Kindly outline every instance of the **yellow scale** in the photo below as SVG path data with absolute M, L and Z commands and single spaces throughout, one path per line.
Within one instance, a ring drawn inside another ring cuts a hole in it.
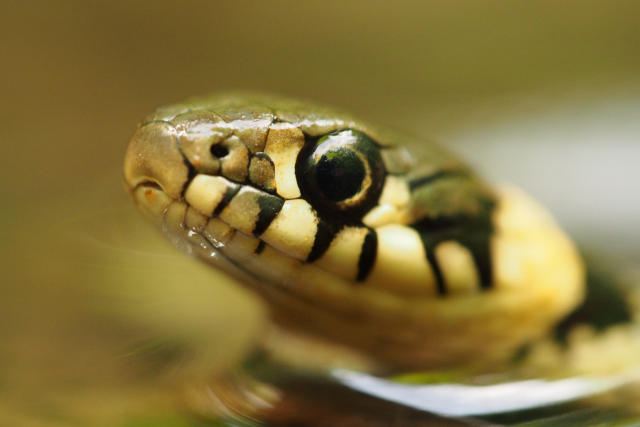
M 284 329 L 285 342 L 321 344 L 327 365 L 340 360 L 357 360 L 371 372 L 392 372 L 476 366 L 489 367 L 510 361 L 520 348 L 545 337 L 552 328 L 584 299 L 584 265 L 574 245 L 543 208 L 517 188 L 489 188 L 469 168 L 445 150 L 404 135 L 398 135 L 325 108 L 295 101 L 259 96 L 226 96 L 195 99 L 156 111 L 140 124 L 127 150 L 124 176 L 136 203 L 181 247 L 186 243 L 193 254 L 231 274 L 266 300 L 275 323 Z M 402 146 L 421 144 L 425 155 L 417 161 Z

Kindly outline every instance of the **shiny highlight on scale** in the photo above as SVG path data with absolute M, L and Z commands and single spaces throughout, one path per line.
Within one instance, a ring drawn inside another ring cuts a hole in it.
M 431 144 L 423 144 L 425 158 L 418 163 L 399 143 L 410 141 L 409 137 L 394 135 L 342 114 L 295 101 L 263 97 L 252 99 L 231 96 L 198 99 L 156 111 L 140 124 L 128 148 L 125 161 L 125 178 L 138 206 L 157 222 L 178 246 L 236 277 L 269 302 L 276 321 L 366 350 L 377 349 L 380 358 L 400 364 L 440 364 L 468 356 L 468 350 L 505 334 L 496 327 L 478 331 L 476 325 L 498 315 L 506 322 L 520 322 L 520 330 L 488 352 L 499 354 L 542 332 L 581 298 L 581 273 L 575 249 L 540 207 L 518 192 L 491 189 L 455 156 Z M 443 341 L 439 349 L 428 343 L 458 333 L 471 335 L 467 345 L 455 340 Z M 568 283 L 561 289 L 556 280 Z
M 379 229 L 374 208 L 387 209 L 390 205 L 397 211 L 407 210 L 409 195 L 442 180 L 469 179 L 464 174 L 435 172 L 409 180 L 401 173 L 387 174 L 381 153 L 384 148 L 364 133 L 353 129 L 342 129 L 317 137 L 309 137 L 297 128 L 279 123 L 271 124 L 263 143 L 247 144 L 233 133 L 223 138 L 211 138 L 201 122 L 181 130 L 160 122 L 152 122 L 140 127 L 143 133 L 148 126 L 166 128 L 163 132 L 176 138 L 176 145 L 186 171 L 179 197 L 164 210 L 165 225 L 173 233 L 184 234 L 184 230 L 201 237 L 197 245 L 203 247 L 210 246 L 241 270 L 251 272 L 246 266 L 248 258 L 273 257 L 284 256 L 303 263 L 312 263 L 347 280 L 382 288 L 389 287 L 387 271 L 395 267 L 398 256 L 416 258 L 415 254 L 424 253 L 416 269 L 420 271 L 414 280 L 424 282 L 415 284 L 409 293 L 448 294 L 447 281 L 457 281 L 461 267 L 469 270 L 470 289 L 491 287 L 491 266 L 489 243 L 491 232 L 490 214 L 494 202 L 486 195 L 485 210 L 475 217 L 450 215 Z M 148 177 L 136 186 L 145 188 L 146 195 L 163 187 L 158 181 Z M 380 244 L 395 246 L 392 253 L 380 248 Z M 244 253 L 233 250 L 239 240 Z M 381 265 L 368 282 L 377 262 Z M 295 265 L 289 265 L 284 272 L 293 272 Z

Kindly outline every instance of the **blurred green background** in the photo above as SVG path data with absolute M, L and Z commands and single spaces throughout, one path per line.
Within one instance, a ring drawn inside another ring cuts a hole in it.
M 630 1 L 507 2 L 479 1 L 313 1 L 227 2 L 205 1 L 4 1 L 0 21 L 0 138 L 3 158 L 0 167 L 2 284 L 0 290 L 0 425 L 133 425 L 137 422 L 186 423 L 180 415 L 186 400 L 179 390 L 228 365 L 249 346 L 261 323 L 261 306 L 219 275 L 177 253 L 135 212 L 123 191 L 121 167 L 124 150 L 138 120 L 159 105 L 172 103 L 191 95 L 236 89 L 274 92 L 335 105 L 359 116 L 449 144 L 492 179 L 516 182 L 544 201 L 578 241 L 588 248 L 633 261 L 640 259 L 640 173 L 636 164 L 640 157 L 640 2 Z

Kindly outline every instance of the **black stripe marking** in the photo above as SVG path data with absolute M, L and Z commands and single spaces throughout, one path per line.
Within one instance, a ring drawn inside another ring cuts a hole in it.
M 374 230 L 370 228 L 363 242 L 358 263 L 358 271 L 356 281 L 364 281 L 368 276 L 374 266 L 377 254 L 378 242 L 377 234 Z
M 180 137 L 178 137 L 176 141 L 177 143 L 177 148 L 181 156 L 182 156 L 183 162 L 187 168 L 187 177 L 185 182 L 181 190 L 181 199 L 184 199 L 184 197 L 189 185 L 193 179 L 198 173 L 196 169 L 190 162 L 187 157 L 183 152 L 181 144 Z M 169 123 L 162 120 L 155 120 L 150 123 L 158 122 L 170 124 L 173 128 L 173 125 Z
M 493 271 L 491 259 L 490 237 L 488 235 L 482 238 L 480 242 L 473 242 L 477 244 L 472 246 L 468 245 L 467 247 L 471 252 L 473 256 L 480 279 L 480 287 L 484 290 L 491 288 L 493 284 Z
M 256 152 L 251 158 L 249 162 L 249 167 L 248 178 L 250 182 L 258 187 L 263 191 L 267 192 L 271 194 L 277 194 L 275 186 L 275 167 L 273 161 L 266 153 L 262 152 Z M 258 161 L 267 161 L 269 171 L 272 175 L 270 178 L 272 182 L 273 188 L 268 188 L 264 186 L 268 181 L 268 179 L 263 182 L 257 182 L 252 178 L 256 178 L 251 174 L 252 170 L 252 165 L 255 165 L 254 158 Z
M 187 178 L 181 190 L 181 199 L 184 199 L 184 197 L 189 185 L 193 179 L 197 174 L 197 170 L 195 168 L 187 159 L 181 151 L 180 152 L 183 158 L 183 162 L 187 168 Z
M 266 243 L 265 242 L 261 240 L 258 245 L 254 251 L 255 254 L 258 255 L 265 249 L 266 245 Z
M 465 247 L 471 252 L 478 275 L 481 290 L 487 290 L 493 286 L 493 269 L 491 253 L 491 240 L 494 230 L 491 215 L 495 207 L 495 202 L 485 195 L 478 194 L 479 211 L 472 214 L 466 212 L 422 218 L 411 225 L 420 235 L 429 262 L 433 268 L 438 284 L 438 288 L 441 294 L 446 294 L 446 285 L 435 256 L 435 249 L 440 242 L 454 241 Z M 431 182 L 438 177 L 427 180 L 421 180 L 420 184 L 424 186 L 424 182 Z M 458 176 L 468 174 L 464 171 L 456 172 Z M 434 176 L 451 176 L 451 174 L 435 174 Z
M 265 231 L 281 210 L 285 201 L 280 197 L 264 194 L 266 195 L 261 195 L 257 198 L 257 202 L 260 209 L 254 228 L 253 233 L 254 236 L 260 236 Z
M 554 333 L 557 340 L 566 345 L 568 337 L 577 325 L 588 325 L 596 331 L 600 332 L 612 326 L 628 324 L 633 321 L 634 311 L 629 293 L 632 289 L 629 282 L 612 268 L 604 268 L 587 258 L 586 266 L 587 270 L 585 299 L 578 307 L 556 326 Z
M 447 291 L 445 283 L 442 272 L 435 256 L 434 248 L 429 248 L 426 253 L 426 257 L 432 268 L 436 282 L 437 289 L 439 295 L 446 295 Z
M 478 224 L 466 222 L 460 218 L 448 217 L 435 218 L 437 219 L 426 218 L 415 224 L 413 224 L 413 228 L 418 232 L 422 241 L 427 260 L 433 271 L 437 289 L 439 295 L 447 295 L 447 290 L 446 283 L 435 253 L 437 246 L 441 243 L 447 241 L 455 241 L 469 249 L 477 263 L 476 252 L 476 243 L 481 243 L 485 235 L 488 239 L 488 233 L 478 232 Z M 481 271 L 480 266 L 476 270 Z
M 317 227 L 314 243 L 306 261 L 311 262 L 315 261 L 323 255 L 329 247 L 338 230 L 333 226 L 323 220 L 319 220 Z
M 408 184 L 410 191 L 413 191 L 420 187 L 430 184 L 441 179 L 455 177 L 460 177 L 465 175 L 464 171 L 448 170 L 441 170 L 428 175 L 419 177 L 409 180 Z
M 261 151 L 254 154 L 253 154 L 252 158 L 255 158 L 259 160 L 267 160 L 271 168 L 275 168 L 273 161 L 267 154 Z
M 229 183 L 229 184 L 222 199 L 214 210 L 212 216 L 218 216 L 231 201 L 236 194 L 240 191 L 241 187 L 240 185 Z
M 447 293 L 446 285 L 435 255 L 435 249 L 441 243 L 447 241 L 456 241 L 471 252 L 476 269 L 479 275 L 481 289 L 485 290 L 491 288 L 493 284 L 493 277 L 490 242 L 492 231 L 490 223 L 478 223 L 456 224 L 450 220 L 440 219 L 439 221 L 427 220 L 413 226 L 419 233 L 426 253 L 427 260 L 433 269 L 438 288 L 439 294 L 443 295 Z

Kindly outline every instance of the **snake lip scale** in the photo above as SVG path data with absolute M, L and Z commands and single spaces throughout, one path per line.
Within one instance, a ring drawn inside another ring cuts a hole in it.
M 489 365 L 510 359 L 520 347 L 546 336 L 554 326 L 584 299 L 584 269 L 574 245 L 543 208 L 517 188 L 489 185 L 454 155 L 432 143 L 384 129 L 324 107 L 289 99 L 258 95 L 225 95 L 191 99 L 177 105 L 161 108 L 140 122 L 125 155 L 125 180 L 138 207 L 158 224 L 175 244 L 248 286 L 265 301 L 277 326 L 346 347 L 392 369 L 418 369 L 475 364 Z M 405 147 L 420 147 L 421 157 L 412 156 Z

